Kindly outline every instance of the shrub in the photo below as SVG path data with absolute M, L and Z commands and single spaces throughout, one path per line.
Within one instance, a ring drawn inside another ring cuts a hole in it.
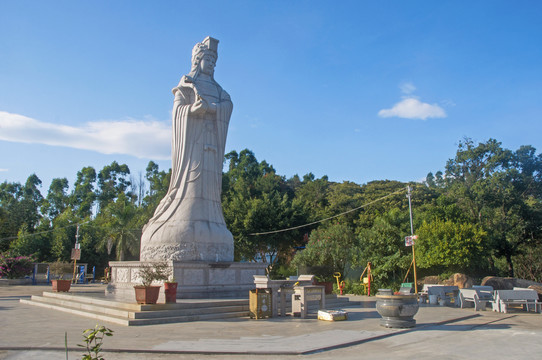
M 345 281 L 344 279 L 345 285 L 343 289 L 343 294 L 360 295 L 367 295 L 365 291 L 365 287 L 363 286 L 359 280 L 346 279 Z M 334 293 L 339 294 L 340 294 L 340 290 L 337 286 L 337 285 L 336 281 L 333 285 L 334 289 Z M 376 294 L 377 290 L 376 284 L 372 284 L 371 292 L 373 295 Z
M 18 256 L 14 257 L 9 253 L 0 254 L 0 276 L 5 277 L 9 279 L 13 279 L 22 278 L 26 276 L 31 275 L 33 271 L 33 262 L 34 260 L 32 256 Z
M 346 224 L 336 223 L 324 228 L 320 228 L 312 231 L 308 242 L 304 250 L 296 254 L 292 262 L 294 266 L 304 266 L 312 268 L 310 272 L 327 281 L 333 281 L 332 273 L 337 272 L 346 275 L 353 261 L 353 255 L 357 246 L 357 240 L 351 229 Z M 327 271 L 321 271 L 321 276 L 313 270 L 318 267 Z

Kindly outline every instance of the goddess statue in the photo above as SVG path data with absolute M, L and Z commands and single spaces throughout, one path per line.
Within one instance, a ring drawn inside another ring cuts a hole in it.
M 225 223 L 221 203 L 222 169 L 228 126 L 233 106 L 230 97 L 214 79 L 214 70 L 217 58 L 218 40 L 208 37 L 193 47 L 191 71 L 182 77 L 177 87 L 173 88 L 174 100 L 172 115 L 173 128 L 172 141 L 172 172 L 168 192 L 159 204 L 153 216 L 142 229 L 140 261 L 158 260 L 203 261 L 215 262 L 222 261 L 233 261 L 233 238 Z

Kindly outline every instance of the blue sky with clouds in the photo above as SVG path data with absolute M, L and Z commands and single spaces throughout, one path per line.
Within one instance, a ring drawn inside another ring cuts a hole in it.
M 66 177 L 72 185 L 78 170 L 89 165 L 99 170 L 114 160 L 128 164 L 134 175 L 144 171 L 149 160 L 157 161 L 162 169 L 170 168 L 170 114 L 173 98 L 170 90 L 189 69 L 192 46 L 209 34 L 220 40 L 215 79 L 230 93 L 234 107 L 225 151 L 251 149 L 259 160 L 266 160 L 283 176 L 313 172 L 317 177 L 328 175 L 331 180 L 362 183 L 385 179 L 407 181 L 423 179 L 429 171 L 442 170 L 464 136 L 483 142 L 492 136 L 513 150 L 527 143 L 542 151 L 542 3 L 537 1 L 212 1 L 0 1 L 0 181 L 23 181 L 34 172 L 44 181 L 44 194 L 52 177 Z

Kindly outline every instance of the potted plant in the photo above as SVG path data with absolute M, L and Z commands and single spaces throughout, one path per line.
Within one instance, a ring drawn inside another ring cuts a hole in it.
M 71 285 L 71 279 L 64 279 L 64 274 L 71 274 L 74 266 L 69 263 L 58 260 L 49 266 L 49 271 L 52 276 L 51 283 L 52 281 L 52 290 L 56 292 L 69 292 Z
M 135 291 L 136 301 L 139 304 L 156 304 L 159 296 L 160 286 L 154 286 L 151 284 L 155 281 L 163 281 L 168 279 L 169 273 L 169 266 L 165 263 L 156 263 L 152 264 L 146 264 L 141 267 L 139 271 L 139 274 L 141 278 L 141 285 L 134 286 Z
M 177 293 L 177 288 L 178 284 L 176 281 L 174 276 L 171 276 L 168 280 L 164 282 L 165 300 L 166 303 L 176 303 Z

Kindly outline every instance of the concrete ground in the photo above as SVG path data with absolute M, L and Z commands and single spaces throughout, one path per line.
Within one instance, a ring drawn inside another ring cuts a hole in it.
M 114 336 L 105 339 L 102 354 L 107 360 L 123 359 L 289 359 L 298 358 L 321 359 L 381 359 L 388 356 L 397 359 L 487 359 L 518 359 L 542 357 L 542 315 L 518 310 L 505 314 L 490 311 L 476 312 L 472 309 L 432 306 L 422 306 L 416 316 L 417 326 L 412 329 L 387 329 L 379 325 L 379 316 L 375 309 L 374 298 L 355 297 L 363 303 L 346 309 L 350 315 L 348 321 L 332 322 L 318 321 L 315 316 L 303 319 L 289 317 L 254 320 L 248 318 L 132 327 L 100 323 L 114 330 Z M 82 344 L 82 332 L 97 325 L 95 320 L 19 303 L 19 299 L 50 290 L 50 286 L 1 286 L 0 291 L 0 359 L 66 359 L 64 340 L 67 333 L 69 353 L 68 359 L 80 359 L 83 352 L 76 344 Z M 95 291 L 103 289 L 103 285 L 75 285 L 76 291 Z

